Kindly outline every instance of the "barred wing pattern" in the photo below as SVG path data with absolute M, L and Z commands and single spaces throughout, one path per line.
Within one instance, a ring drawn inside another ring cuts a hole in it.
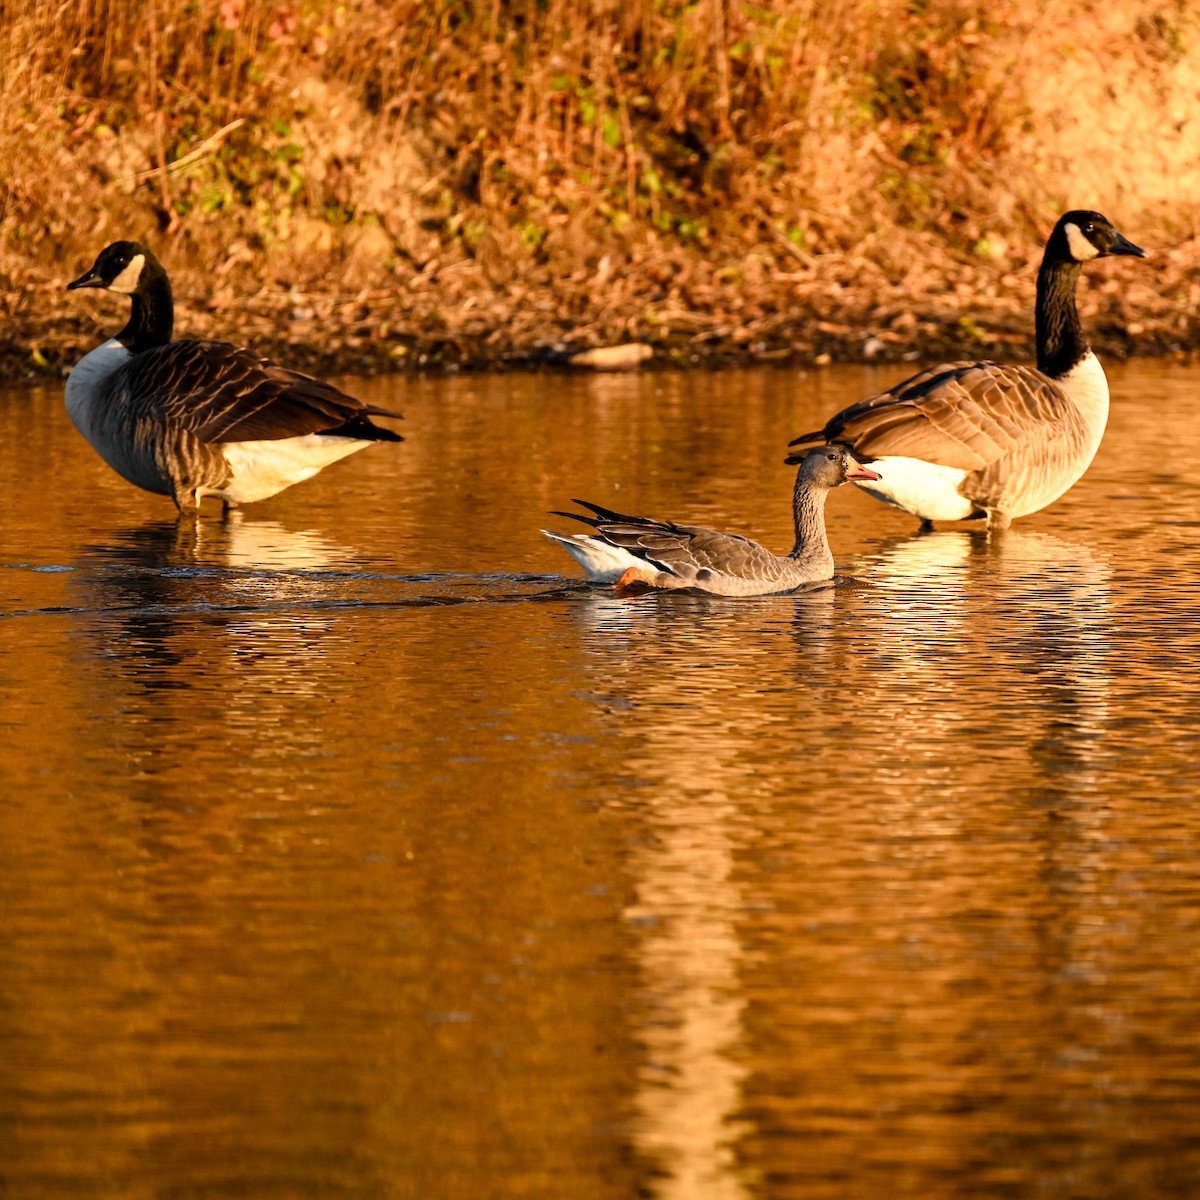
M 942 364 L 926 370 L 881 393 L 849 407 L 832 418 L 822 430 L 800 436 L 791 443 L 797 448 L 788 461 L 800 461 L 805 447 L 827 441 L 848 444 L 859 458 L 871 459 L 887 456 L 911 457 L 970 472 L 986 471 L 1034 437 L 1043 444 L 1060 437 L 1080 443 L 1087 439 L 1084 418 L 1062 387 L 1035 368 L 986 362 Z
M 401 435 L 371 423 L 370 416 L 399 417 L 396 413 L 365 403 L 315 378 L 277 366 L 250 351 L 222 342 L 184 339 L 138 353 L 112 377 L 113 393 L 127 395 L 131 415 L 192 434 L 200 442 L 214 445 L 250 441 L 272 441 L 318 433 L 369 441 L 402 441 Z

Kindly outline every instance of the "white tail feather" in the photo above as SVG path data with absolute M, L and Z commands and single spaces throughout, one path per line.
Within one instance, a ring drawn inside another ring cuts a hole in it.
M 603 583 L 616 583 L 628 568 L 633 567 L 645 571 L 648 564 L 642 559 L 623 549 L 611 545 L 593 536 L 583 534 L 577 535 L 561 535 L 542 529 L 544 535 L 560 544 L 579 564 L 593 581 Z

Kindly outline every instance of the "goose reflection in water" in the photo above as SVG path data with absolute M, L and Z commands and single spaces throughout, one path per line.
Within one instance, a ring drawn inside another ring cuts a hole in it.
M 291 797 L 303 786 L 303 763 L 327 752 L 319 723 L 296 719 L 297 704 L 306 710 L 328 691 L 341 659 L 329 639 L 337 614 L 323 612 L 316 600 L 328 600 L 330 571 L 340 578 L 347 554 L 334 543 L 307 531 L 295 533 L 274 522 L 245 519 L 221 523 L 144 525 L 125 531 L 106 544 L 89 547 L 72 577 L 78 645 L 85 649 L 72 687 L 87 694 L 90 709 L 100 714 L 94 734 L 127 764 L 127 796 L 158 811 L 192 810 L 203 800 L 204 817 L 192 818 L 196 830 L 236 826 L 244 796 Z M 239 793 L 222 797 L 208 796 L 205 779 L 224 762 L 238 762 Z
M 623 914 L 633 929 L 641 982 L 638 1042 L 645 1049 L 638 1075 L 633 1133 L 638 1152 L 656 1164 L 646 1189 L 660 1200 L 742 1200 L 758 1193 L 737 1149 L 753 1123 L 746 1118 L 747 1001 L 742 982 L 748 960 L 742 932 L 757 897 L 742 884 L 744 859 L 754 857 L 758 831 L 757 803 L 779 785 L 780 748 L 796 745 L 796 708 L 805 704 L 800 678 L 837 629 L 844 586 L 807 593 L 733 602 L 701 595 L 650 595 L 632 600 L 600 595 L 571 611 L 598 669 L 596 699 L 608 709 L 632 786 L 609 803 L 613 811 L 640 828 L 627 865 L 636 895 Z
M 167 571 L 194 568 L 218 570 L 236 568 L 274 570 L 321 570 L 346 565 L 351 553 L 313 530 L 289 530 L 277 521 L 248 518 L 237 512 L 224 520 L 192 528 L 173 522 L 152 522 L 115 532 L 110 543 L 88 546 L 84 551 L 85 564 L 113 562 L 145 568 L 156 568 Z
M 636 894 L 623 913 L 632 930 L 640 977 L 638 1042 L 643 1048 L 634 1103 L 633 1139 L 639 1153 L 656 1164 L 647 1192 L 663 1200 L 742 1200 L 753 1194 L 735 1158 L 746 1070 L 740 1060 L 745 1002 L 738 983 L 743 951 L 738 925 L 746 903 L 735 870 L 744 832 L 739 810 L 756 773 L 743 756 L 769 721 L 754 693 L 746 694 L 742 675 L 761 640 L 744 636 L 747 626 L 786 625 L 781 611 L 796 604 L 731 603 L 674 594 L 668 604 L 653 596 L 624 602 L 609 597 L 578 606 L 573 615 L 588 626 L 588 639 L 605 660 L 597 698 L 612 709 L 626 767 L 638 786 L 611 803 L 645 831 L 636 839 L 627 867 Z
M 636 895 L 625 914 L 636 930 L 645 1018 L 639 1036 L 646 1049 L 636 1099 L 638 1149 L 659 1164 L 652 1192 L 661 1198 L 749 1196 L 760 1130 L 753 1101 L 776 1086 L 753 1073 L 757 1038 L 745 981 L 766 969 L 742 941 L 748 907 L 772 900 L 806 911 L 793 894 L 813 885 L 775 875 L 763 859 L 793 853 L 806 870 L 837 872 L 881 862 L 907 887 L 929 871 L 931 846 L 955 864 L 981 819 L 1007 802 L 1026 815 L 1048 877 L 1071 881 L 1065 865 L 1105 854 L 1101 819 L 1076 800 L 1101 781 L 1112 682 L 1110 566 L 1086 546 L 1035 532 L 1011 529 L 1003 540 L 956 530 L 889 542 L 854 565 L 861 582 L 809 595 L 733 603 L 700 596 L 597 598 L 572 608 L 597 673 L 596 699 L 605 705 L 632 783 L 610 806 L 645 827 L 628 864 Z M 792 1097 L 771 1119 L 846 1102 L 835 1077 L 821 1083 L 798 1069 Z M 1067 946 L 1083 911 L 1073 897 L 1059 895 L 1046 926 L 1048 944 Z M 1011 878 L 976 880 L 966 868 L 982 908 L 1002 907 Z M 808 1028 L 802 999 L 797 994 L 776 996 L 775 1020 Z M 791 925 L 782 946 L 808 946 L 813 935 Z M 886 988 L 872 977 L 866 1001 L 888 1008 Z M 881 922 L 888 902 L 862 897 L 862 906 Z M 997 714 L 997 680 L 1010 680 L 1003 720 Z M 827 1048 L 797 1043 L 798 1062 Z M 873 747 L 869 762 L 855 752 L 859 744 Z M 837 1006 L 851 1003 L 835 986 Z
M 953 531 L 919 535 L 885 545 L 864 567 L 873 582 L 870 633 L 864 648 L 869 660 L 874 704 L 891 714 L 894 748 L 945 738 L 948 724 L 971 727 L 978 746 L 1026 764 L 1030 747 L 1054 744 L 1064 748 L 1081 782 L 1095 783 L 1102 765 L 1095 755 L 1110 716 L 1113 662 L 1111 631 L 1113 625 L 1112 570 L 1107 558 L 1082 544 L 1037 531 L 1009 530 L 1003 538 L 989 540 L 984 532 Z M 997 706 L 1013 706 L 999 719 Z
M 170 669 L 188 663 L 212 671 L 220 660 L 261 653 L 260 671 L 274 660 L 294 690 L 321 658 L 316 635 L 328 628 L 328 620 L 304 602 L 329 601 L 328 574 L 346 567 L 348 552 L 314 531 L 290 531 L 277 522 L 235 518 L 222 522 L 193 525 L 158 522 L 116 533 L 111 542 L 89 546 L 70 582 L 82 619 L 105 660 L 124 660 L 136 668 L 160 668 L 132 671 L 130 681 L 142 690 L 189 688 L 191 674 Z M 288 643 L 305 652 L 302 666 L 282 652 Z M 215 625 L 224 635 L 215 643 L 210 635 Z

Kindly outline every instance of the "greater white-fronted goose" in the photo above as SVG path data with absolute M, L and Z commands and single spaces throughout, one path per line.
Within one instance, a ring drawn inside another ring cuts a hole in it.
M 797 473 L 793 497 L 795 544 L 789 555 L 781 556 L 742 536 L 617 513 L 590 502 L 574 500 L 595 515 L 556 512 L 589 525 L 595 533 L 562 535 L 543 530 L 544 535 L 562 544 L 594 582 L 612 583 L 624 588 L 637 583 L 668 589 L 691 588 L 728 597 L 787 592 L 808 583 L 832 579 L 835 565 L 825 532 L 824 511 L 828 491 L 850 480 L 876 481 L 880 474 L 859 464 L 843 446 L 822 446 L 807 452 Z
M 204 496 L 220 498 L 225 508 L 264 499 L 314 475 L 331 463 L 379 441 L 402 442 L 401 435 L 372 423 L 371 416 L 396 417 L 400 414 L 369 405 L 320 380 L 276 366 L 251 351 L 227 343 L 195 339 L 172 341 L 173 301 L 168 275 L 153 253 L 139 242 L 121 241 L 105 247 L 90 270 L 68 285 L 68 289 L 99 288 L 131 297 L 130 320 L 118 334 L 87 354 L 71 372 L 66 387 L 66 409 L 76 427 L 117 474 L 147 491 L 171 496 L 178 508 L 197 510 Z
M 860 485 L 877 498 L 919 516 L 927 528 L 932 522 L 986 517 L 992 530 L 1048 506 L 1078 481 L 1092 461 L 1104 433 L 1110 404 L 1106 377 L 1080 325 L 1075 296 L 1083 262 L 1109 255 L 1145 257 L 1145 252 L 1128 240 L 1099 212 L 1070 211 L 1059 219 L 1047 242 L 1037 282 L 1036 315 L 1037 368 L 988 362 L 959 362 L 934 366 L 833 416 L 823 429 L 794 438 L 788 462 L 796 462 L 814 442 L 844 444 L 862 461 L 879 465 L 883 481 Z

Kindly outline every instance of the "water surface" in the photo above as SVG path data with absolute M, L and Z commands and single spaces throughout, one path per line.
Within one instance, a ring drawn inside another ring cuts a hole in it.
M 548 1198 L 1175 1197 L 1200 1192 L 1200 818 L 1196 803 L 1200 733 L 1199 373 L 1155 363 L 1113 368 L 1114 418 L 1094 468 L 1064 499 L 993 542 L 966 524 L 918 538 L 913 520 L 845 487 L 828 504 L 841 585 L 812 595 L 733 600 L 682 594 L 624 599 L 582 585 L 572 560 L 538 533 L 572 497 L 747 533 L 783 550 L 791 543 L 786 439 L 898 376 L 894 369 L 604 377 L 512 376 L 343 381 L 364 398 L 405 412 L 403 446 L 378 446 L 227 522 L 176 523 L 170 503 L 116 479 L 68 425 L 58 388 L 0 394 L 0 905 L 0 1179 L 12 1197 L 544 1197 Z

